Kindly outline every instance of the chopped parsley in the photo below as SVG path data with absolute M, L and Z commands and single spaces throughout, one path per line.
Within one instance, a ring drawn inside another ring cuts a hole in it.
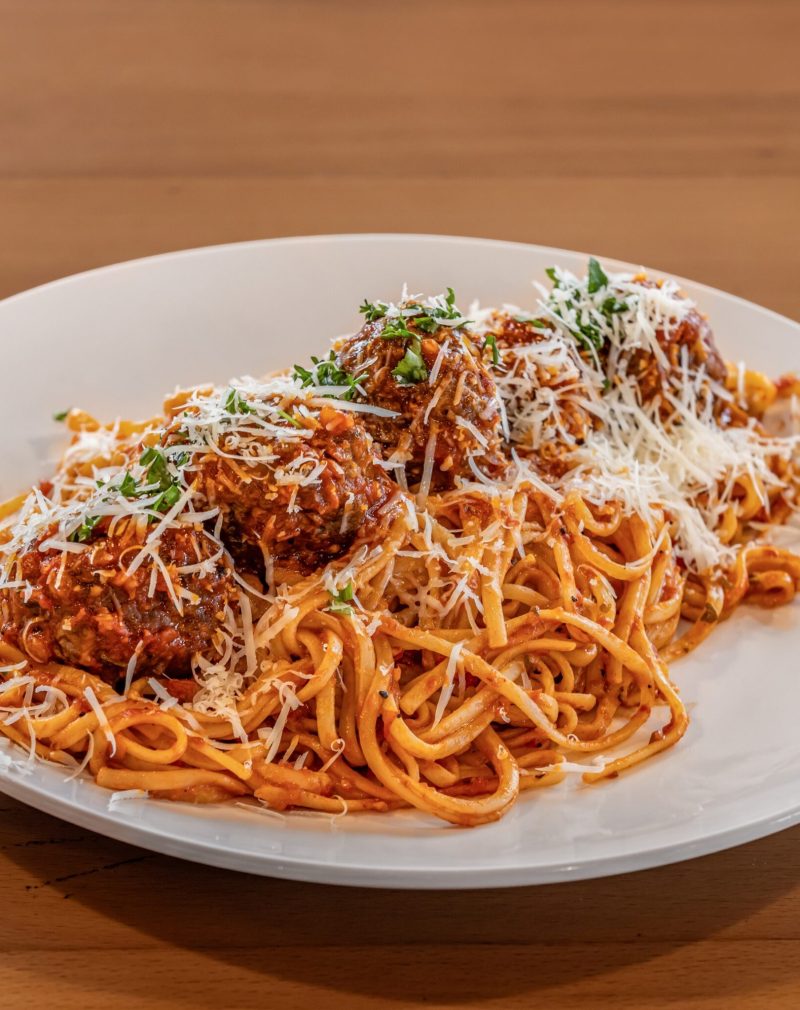
M 404 317 L 389 319 L 380 334 L 382 339 L 415 339 L 415 334 L 408 329 Z
M 151 507 L 156 511 L 162 512 L 176 504 L 181 495 L 181 488 L 177 483 L 173 483 L 161 493 Z
M 427 332 L 433 332 L 439 324 L 438 320 L 455 320 L 461 318 L 461 313 L 455 303 L 455 295 L 452 288 L 448 286 L 443 305 L 431 305 L 427 306 L 414 302 L 410 302 L 403 307 L 409 313 L 402 318 L 413 319 L 415 326 Z M 386 316 L 390 306 L 383 302 L 372 303 L 365 299 L 359 308 L 359 312 L 364 315 L 367 322 L 374 322 Z
M 501 360 L 496 338 L 495 334 L 488 334 L 485 338 L 484 345 L 484 349 L 491 348 L 492 356 L 492 362 L 494 366 L 498 366 Z
M 84 543 L 88 540 L 92 532 L 100 521 L 102 517 L 98 515 L 85 517 L 79 527 L 69 535 L 68 539 L 72 542 Z
M 348 387 L 343 391 L 336 398 L 351 401 L 355 395 L 363 392 L 357 384 L 364 378 L 366 373 L 356 376 L 340 368 L 336 360 L 335 352 L 331 350 L 327 359 L 321 359 L 315 356 L 311 358 L 313 367 L 309 369 L 296 364 L 293 370 L 292 376 L 296 381 L 300 381 L 303 388 L 310 386 L 329 386 Z M 335 394 L 325 394 L 333 397 Z
M 354 588 L 351 580 L 342 589 L 335 593 L 329 591 L 330 603 L 327 609 L 331 612 L 343 614 L 349 616 L 353 614 L 353 609 L 350 605 L 354 598 Z
M 139 493 L 139 481 L 133 477 L 130 472 L 126 472 L 118 487 L 121 494 L 127 499 L 138 497 Z
M 224 403 L 225 410 L 230 414 L 241 415 L 255 413 L 255 409 L 247 402 L 238 390 L 231 388 L 229 391 Z
M 443 306 L 437 305 L 425 307 L 417 303 L 410 303 L 406 308 L 416 310 L 413 315 L 408 317 L 417 328 L 429 333 L 434 332 L 441 324 L 441 320 L 462 320 L 462 315 L 455 303 L 455 296 L 453 288 L 448 287 Z M 465 325 L 469 321 L 465 320 L 461 325 Z
M 455 292 L 449 286 L 445 296 L 432 304 L 425 305 L 415 302 L 409 302 L 403 308 L 404 315 L 388 318 L 380 334 L 381 338 L 389 340 L 403 340 L 408 342 L 404 355 L 392 372 L 395 379 L 402 385 L 416 384 L 424 381 L 428 378 L 429 372 L 421 352 L 421 342 L 417 330 L 431 335 L 446 321 L 458 321 L 459 326 L 465 325 L 470 321 L 464 319 L 455 302 Z M 495 350 L 495 363 L 499 363 L 499 356 Z
M 575 329 L 571 330 L 580 345 L 581 344 L 588 350 L 600 351 L 604 343 L 604 337 L 598 328 L 592 324 L 588 323 L 579 323 Z
M 172 476 L 169 471 L 166 457 L 160 449 L 154 446 L 150 446 L 145 448 L 140 457 L 139 463 L 145 468 L 145 474 L 148 485 L 168 486 L 172 481 Z
M 610 320 L 611 315 L 626 311 L 629 307 L 627 303 L 619 300 L 612 296 L 604 300 L 600 311 Z
M 56 412 L 52 415 L 54 421 L 58 422 L 62 422 L 66 420 L 71 408 L 70 408 Z
M 440 310 L 440 318 L 447 318 L 452 319 L 461 317 L 458 309 L 455 305 L 455 296 L 453 288 L 449 287 L 448 286 L 445 300 L 446 304 L 446 309 Z
M 514 321 L 522 324 L 529 325 L 537 329 L 544 330 L 552 330 L 552 324 L 548 319 L 539 317 L 533 317 L 531 314 L 523 313 L 512 316 Z
M 588 294 L 593 294 L 608 286 L 609 280 L 598 261 L 594 257 L 590 257 L 588 264 L 587 287 Z
M 120 490 L 124 493 L 123 487 L 126 483 L 132 494 L 125 497 L 141 497 L 158 490 L 158 496 L 150 507 L 153 511 L 164 512 L 176 504 L 181 495 L 182 491 L 179 479 L 170 472 L 167 458 L 159 448 L 152 446 L 146 448 L 138 461 L 145 469 L 145 485 L 141 486 L 132 478 L 127 482 L 128 473 L 120 485 Z M 189 454 L 181 451 L 172 462 L 175 467 L 182 467 L 188 462 Z
M 169 467 L 170 462 L 160 447 L 148 446 L 142 452 L 138 463 L 145 469 L 142 478 L 136 478 L 130 471 L 126 471 L 117 485 L 110 485 L 101 479 L 95 480 L 98 490 L 107 489 L 103 501 L 111 501 L 115 492 L 128 500 L 146 497 L 156 494 L 154 501 L 147 507 L 149 511 L 162 513 L 167 511 L 179 501 L 183 490 L 179 477 L 173 475 Z M 79 527 L 68 537 L 70 541 L 84 543 L 103 516 L 86 516 Z M 181 468 L 189 461 L 190 455 L 187 451 L 179 451 L 171 461 L 173 467 Z M 155 522 L 157 517 L 150 515 L 149 522 Z
M 364 315 L 367 322 L 374 322 L 384 317 L 388 309 L 388 305 L 382 302 L 370 303 L 366 298 L 359 308 L 359 312 Z
M 417 384 L 426 380 L 429 374 L 427 367 L 421 353 L 421 346 L 418 338 L 413 338 L 403 357 L 392 371 L 392 374 L 400 384 L 405 385 Z
M 292 415 L 285 411 L 281 409 L 277 409 L 277 414 L 287 421 L 293 425 L 298 428 L 303 428 L 304 426 L 299 420 Z
M 434 333 L 444 321 L 458 320 L 461 327 L 469 322 L 464 318 L 455 303 L 455 293 L 449 286 L 445 295 L 432 304 L 425 305 L 411 301 L 402 306 L 401 314 L 389 316 L 380 335 L 385 339 L 411 339 L 416 335 L 408 328 L 412 324 L 416 329 L 426 333 Z M 388 316 L 389 307 L 385 302 L 371 303 L 366 301 L 359 307 L 369 323 Z
M 369 323 L 385 317 L 385 322 L 380 334 L 381 339 L 406 341 L 408 345 L 402 358 L 391 373 L 399 383 L 406 385 L 414 384 L 427 380 L 429 372 L 421 353 L 419 333 L 432 334 L 446 322 L 455 324 L 459 327 L 467 325 L 469 320 L 464 319 L 455 302 L 455 294 L 452 287 L 447 287 L 445 296 L 439 296 L 428 304 L 411 301 L 402 306 L 399 314 L 387 315 L 390 306 L 383 302 L 371 303 L 365 300 L 359 309 Z M 346 376 L 346 381 L 353 389 L 360 379 Z M 305 381 L 304 371 L 295 366 L 295 375 Z M 499 364 L 499 354 L 495 346 L 493 353 L 494 364 Z
M 600 327 L 586 318 L 586 314 L 578 311 L 574 299 L 568 296 L 566 299 L 550 300 L 549 307 L 555 316 L 565 324 L 578 343 L 587 351 L 596 355 L 603 347 L 605 339 Z M 588 264 L 586 290 L 588 294 L 592 295 L 608 288 L 609 279 L 598 261 L 591 256 Z M 628 309 L 628 304 L 609 294 L 599 307 L 599 311 L 608 323 L 612 323 L 614 315 Z M 570 293 L 570 285 L 564 283 L 556 268 L 552 267 L 544 271 L 553 283 L 554 288 Z M 575 309 L 576 320 L 568 323 L 565 313 Z M 536 324 L 543 328 L 548 324 Z

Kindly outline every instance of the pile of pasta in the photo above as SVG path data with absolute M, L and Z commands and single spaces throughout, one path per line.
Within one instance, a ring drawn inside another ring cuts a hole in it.
M 586 783 L 612 778 L 676 743 L 687 730 L 688 716 L 668 673 L 667 662 L 690 651 L 745 599 L 764 606 L 787 603 L 800 585 L 800 558 L 787 551 L 753 542 L 739 544 L 733 567 L 699 577 L 688 573 L 676 560 L 670 516 L 654 526 L 612 502 L 599 507 L 572 493 L 560 503 L 523 481 L 516 488 L 472 488 L 430 495 L 422 511 L 410 507 L 397 515 L 384 542 L 357 547 L 332 567 L 352 586 L 353 606 L 330 609 L 331 583 L 317 573 L 294 585 L 260 615 L 259 671 L 243 684 L 229 714 L 209 714 L 180 696 L 180 682 L 137 678 L 124 698 L 97 676 L 60 664 L 37 665 L 8 645 L 0 645 L 6 681 L 0 686 L 0 732 L 34 756 L 62 764 L 73 775 L 86 768 L 100 786 L 127 794 L 200 802 L 253 799 L 277 811 L 295 807 L 332 814 L 412 807 L 460 825 L 475 825 L 501 818 L 523 791 L 557 784 L 579 762 Z M 456 558 L 472 590 L 449 609 L 441 592 L 443 558 Z M 408 603 L 422 590 L 425 607 Z
M 572 772 L 595 784 L 642 764 L 682 739 L 690 721 L 667 665 L 694 649 L 745 601 L 767 608 L 790 603 L 800 586 L 800 556 L 778 546 L 777 528 L 789 526 L 797 510 L 800 382 L 789 376 L 775 382 L 743 366 L 724 365 L 707 321 L 673 281 L 606 272 L 592 257 L 584 279 L 553 266 L 535 310 L 457 308 L 454 293 L 363 304 L 364 327 L 306 367 L 173 394 L 159 419 L 104 425 L 77 410 L 65 418 L 75 437 L 54 479 L 0 508 L 0 733 L 29 754 L 89 776 L 116 795 L 211 803 L 231 800 L 279 812 L 296 808 L 328 814 L 412 808 L 459 825 L 477 825 L 501 818 L 524 791 L 557 784 Z M 764 415 L 777 404 L 789 408 L 788 427 L 771 429 Z M 66 655 L 87 669 L 42 660 Z M 170 535 L 175 563 L 158 554 Z M 135 545 L 112 531 L 139 531 Z M 184 620 L 183 602 L 202 611 Z M 95 567 L 95 549 L 110 569 Z

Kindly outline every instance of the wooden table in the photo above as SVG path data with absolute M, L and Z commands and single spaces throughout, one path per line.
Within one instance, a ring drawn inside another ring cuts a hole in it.
M 591 250 L 683 273 L 800 317 L 800 78 L 797 55 L 800 9 L 796 2 L 519 2 L 398 0 L 394 3 L 230 0 L 0 0 L 0 293 L 5 294 L 91 266 L 175 248 L 273 235 L 364 230 L 430 231 L 495 236 Z M 506 892 L 394 893 L 315 887 L 246 877 L 155 856 L 70 827 L 0 796 L 0 1006 L 12 1008 L 343 1008 L 388 1006 L 611 1007 L 796 1008 L 800 1003 L 800 830 L 790 831 L 727 853 L 623 878 Z

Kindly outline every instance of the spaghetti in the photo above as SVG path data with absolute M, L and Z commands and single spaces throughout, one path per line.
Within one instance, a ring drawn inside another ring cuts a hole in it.
M 90 775 L 105 789 L 194 802 L 255 801 L 275 810 L 301 808 L 332 813 L 412 807 L 463 826 L 499 819 L 525 791 L 555 784 L 577 769 L 587 783 L 615 777 L 677 743 L 689 720 L 666 664 L 697 647 L 742 601 L 768 607 L 789 603 L 800 585 L 800 557 L 769 543 L 769 532 L 793 516 L 797 494 L 796 435 L 771 431 L 768 413 L 779 401 L 796 413 L 797 383 L 722 364 L 706 321 L 673 282 L 607 273 L 592 259 L 584 279 L 555 269 L 534 310 L 473 308 L 467 320 L 450 292 L 430 299 L 404 295 L 399 303 L 363 303 L 364 328 L 335 344 L 328 357 L 271 377 L 176 392 L 156 419 L 105 425 L 79 410 L 65 416 L 73 440 L 52 478 L 0 507 L 0 732 L 29 754 Z

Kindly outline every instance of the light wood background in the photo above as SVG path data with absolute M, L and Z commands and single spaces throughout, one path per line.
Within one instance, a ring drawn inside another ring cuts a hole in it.
M 0 0 L 0 295 L 107 262 L 188 246 L 275 235 L 366 230 L 423 231 L 483 235 L 591 250 L 679 272 L 800 317 L 800 4 L 793 2 L 570 0 L 559 2 L 289 0 Z M 246 877 L 155 856 L 76 829 L 0 797 L 0 1006 L 10 1008 L 293 1008 L 436 1007 L 683 1008 L 796 1008 L 800 1003 L 800 831 L 793 830 L 724 854 L 628 877 L 507 892 L 395 893 L 316 887 Z

